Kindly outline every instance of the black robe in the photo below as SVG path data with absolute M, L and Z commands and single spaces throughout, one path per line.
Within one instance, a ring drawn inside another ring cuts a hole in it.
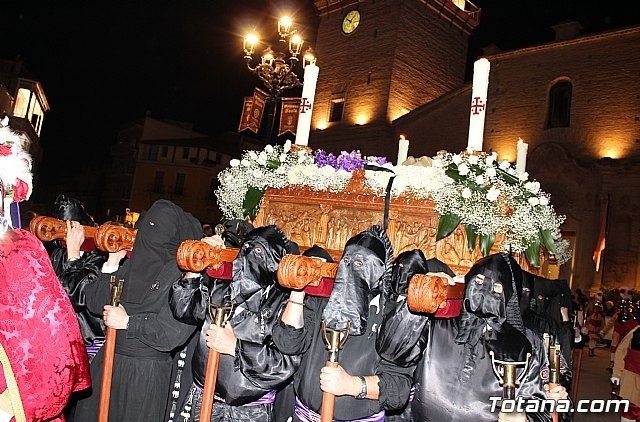
M 129 316 L 128 329 L 117 330 L 109 415 L 109 422 L 164 422 L 169 407 L 174 353 L 183 348 L 196 329 L 194 325 L 186 324 L 175 319 L 169 306 L 169 293 L 173 284 L 183 274 L 176 262 L 177 249 L 184 240 L 202 238 L 201 226 L 198 220 L 170 201 L 159 200 L 137 221 L 138 230 L 131 257 L 127 260 L 113 273 L 103 273 L 98 280 L 86 288 L 87 309 L 98 315 L 102 314 L 104 306 L 110 302 L 109 278 L 124 279 L 124 286 L 120 303 Z M 80 422 L 93 421 L 97 416 L 104 357 L 102 348 L 91 363 L 91 371 L 93 395 L 78 402 L 73 420 Z
M 276 286 L 272 286 L 261 300 L 260 312 L 256 313 L 243 308 L 237 309 L 228 323 L 233 329 L 237 339 L 236 356 L 231 356 L 221 353 L 215 393 L 229 405 L 238 406 L 255 401 L 269 392 L 286 384 L 296 370 L 300 359 L 296 356 L 283 355 L 274 345 L 271 339 L 272 328 L 278 319 L 278 311 L 289 295 Z M 207 307 L 209 303 L 220 305 L 225 302 L 224 296 L 228 294 L 230 282 L 218 281 L 200 283 L 178 280 L 173 287 L 170 301 L 170 305 L 177 319 L 191 323 L 203 324 L 191 363 L 193 381 L 203 387 L 209 350 L 206 344 L 206 332 L 212 321 Z M 263 291 L 256 294 L 262 295 Z
M 105 334 L 104 322 L 100 316 L 90 312 L 87 308 L 85 293 L 87 286 L 96 281 L 100 274 L 102 266 L 106 259 L 105 254 L 98 251 L 83 253 L 79 259 L 68 262 L 66 248 L 56 244 L 50 250 L 49 255 L 54 269 L 74 308 L 85 344 L 88 348 L 96 340 L 104 340 Z
M 343 367 L 347 373 L 355 375 L 379 375 L 379 400 L 362 399 L 358 400 L 351 396 L 339 396 L 335 398 L 334 419 L 350 420 L 363 418 L 378 413 L 381 409 L 401 409 L 407 402 L 411 387 L 411 376 L 415 367 L 411 366 L 404 368 L 381 359 L 375 349 L 376 338 L 382 319 L 382 311 L 374 299 L 370 307 L 367 322 L 367 330 L 361 335 L 349 336 L 343 348 L 339 353 L 339 365 Z M 297 329 L 282 322 L 274 326 L 273 333 L 274 342 L 281 351 L 291 354 L 303 354 L 300 368 L 294 377 L 294 387 L 297 397 L 316 413 L 321 413 L 322 397 L 319 380 L 321 368 L 325 366 L 329 355 L 322 337 L 320 320 L 328 299 L 309 296 L 305 298 L 304 321 L 304 328 Z
M 505 291 L 511 290 L 511 280 L 522 293 L 522 271 L 510 260 L 513 271 L 500 273 L 497 269 L 486 273 L 484 284 L 476 282 L 473 274 L 482 273 L 483 264 L 495 262 L 504 266 L 507 261 L 497 255 L 483 259 L 467 276 L 467 286 L 465 296 L 466 313 L 455 319 L 439 319 L 429 315 L 413 313 L 407 308 L 406 300 L 396 301 L 394 312 L 386 312 L 382 333 L 395 333 L 394 337 L 382 335 L 378 343 L 378 350 L 384 358 L 401 365 L 418 365 L 415 372 L 415 395 L 410 407 L 413 420 L 429 422 L 496 422 L 500 409 L 498 405 L 492 412 L 492 397 L 502 397 L 503 389 L 492 368 L 489 350 L 515 355 L 514 350 L 528 350 L 532 355 L 524 377 L 516 391 L 516 397 L 533 400 L 539 403 L 546 398 L 543 387 L 548 373 L 548 362 L 541 332 L 538 328 L 531 329 L 530 313 L 524 312 L 522 331 L 515 330 L 506 320 L 507 305 L 505 297 L 491 290 L 493 281 L 503 283 Z M 529 421 L 552 421 L 548 409 L 526 412 Z M 529 295 L 523 295 L 518 313 L 526 311 L 529 305 Z M 464 343 L 458 333 L 462 331 L 470 335 Z M 561 413 L 562 420 L 569 420 L 570 412 Z M 500 330 L 503 334 L 482 330 L 491 328 Z M 476 329 L 467 330 L 477 323 Z M 524 370 L 518 367 L 518 375 Z

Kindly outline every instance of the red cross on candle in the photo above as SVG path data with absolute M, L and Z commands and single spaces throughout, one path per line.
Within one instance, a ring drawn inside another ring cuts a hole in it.
M 312 108 L 312 103 L 307 99 L 309 98 L 302 98 L 300 104 L 300 113 L 304 113 Z
M 485 109 L 485 104 L 480 101 L 480 97 L 474 97 L 471 106 L 471 110 L 472 114 L 477 115 L 482 111 Z

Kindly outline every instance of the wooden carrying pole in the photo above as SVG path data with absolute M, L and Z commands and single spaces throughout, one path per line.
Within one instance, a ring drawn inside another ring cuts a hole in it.
M 219 352 L 210 348 L 207 363 L 206 369 L 199 421 L 202 422 L 209 422 L 211 417 L 216 383 L 220 356 Z M 231 307 L 217 307 L 215 310 L 215 314 L 212 323 L 217 326 L 223 327 L 228 319 L 232 310 Z
M 115 347 L 117 331 L 111 327 L 106 327 L 105 342 L 103 346 L 104 356 L 103 368 L 98 411 L 98 422 L 107 422 L 109 418 L 109 410 L 114 359 L 115 353 Z M 124 280 L 120 279 L 116 284 L 115 276 L 111 276 L 110 282 L 111 288 L 111 306 L 118 306 L 119 304 Z
M 93 239 L 97 249 L 112 253 L 122 250 L 131 251 L 137 233 L 137 229 L 121 226 L 114 224 L 104 224 L 96 227 L 92 226 L 83 226 L 86 239 L 87 238 Z M 46 216 L 37 216 L 32 219 L 29 226 L 31 232 L 42 241 L 62 240 L 66 239 L 67 229 L 66 221 Z

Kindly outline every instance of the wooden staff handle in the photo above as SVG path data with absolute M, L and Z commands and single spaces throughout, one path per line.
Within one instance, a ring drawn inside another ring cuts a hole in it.
M 103 368 L 99 401 L 98 422 L 108 422 L 112 378 L 113 374 L 113 368 L 115 352 L 115 344 L 117 332 L 115 328 L 107 327 L 105 335 L 105 342 L 103 346 L 104 356 Z
M 207 364 L 204 383 L 199 422 L 210 422 L 211 417 L 218 371 L 220 357 L 220 353 L 213 349 L 209 349 Z M 212 325 L 223 327 L 233 311 L 232 307 L 217 307 L 213 316 Z
M 435 313 L 437 310 L 446 307 L 446 299 L 462 299 L 464 296 L 464 283 L 457 283 L 454 285 L 450 285 L 447 279 L 439 276 L 422 274 L 415 274 L 411 279 L 409 283 L 407 295 L 407 304 L 410 310 L 423 313 Z
M 215 385 L 216 385 L 220 354 L 211 348 L 209 351 L 206 369 L 203 392 L 201 404 L 200 415 L 199 422 L 209 422 L 211 417 L 214 401 Z
M 322 395 L 321 416 L 320 422 L 332 422 L 334 413 L 335 401 L 335 395 L 324 391 Z M 327 361 L 325 367 L 338 367 L 338 362 Z
M 98 412 L 98 422 L 108 422 L 112 379 L 117 331 L 111 327 L 106 327 L 105 340 L 103 347 L 103 354 L 104 358 L 101 385 Z M 111 306 L 119 306 L 124 281 L 115 282 L 115 276 L 111 276 L 110 282 L 111 286 Z
M 559 422 L 559 414 L 557 411 L 553 411 L 550 415 L 552 419 L 553 422 Z M 549 383 L 549 387 L 550 389 L 554 387 L 559 384 Z
M 300 255 L 292 255 L 288 254 L 282 257 L 278 266 L 277 275 L 279 284 L 285 287 L 297 290 L 301 290 L 308 286 L 315 287 L 319 286 L 322 278 L 335 278 L 337 271 L 338 263 L 329 263 L 317 258 Z
M 125 227 L 113 224 L 105 224 L 97 227 L 89 226 L 84 226 L 85 237 L 94 239 L 95 245 L 97 249 L 112 253 L 122 250 L 132 251 L 137 229 Z M 42 241 L 49 241 L 61 239 L 65 239 L 67 234 L 67 229 L 66 222 L 52 217 L 44 216 L 37 216 L 32 219 L 29 227 L 31 232 Z

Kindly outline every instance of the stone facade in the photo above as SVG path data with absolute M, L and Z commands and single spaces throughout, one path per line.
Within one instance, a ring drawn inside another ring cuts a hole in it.
M 499 152 L 500 157 L 515 161 L 517 140 L 521 138 L 528 143 L 527 172 L 549 193 L 557 212 L 566 216 L 562 234 L 573 244 L 573 259 L 556 273 L 546 275 L 569 279 L 573 288 L 596 290 L 603 285 L 607 287 L 629 286 L 640 290 L 640 228 L 634 217 L 640 208 L 640 92 L 637 73 L 640 68 L 640 26 L 575 38 L 580 25 L 564 25 L 569 32 L 558 32 L 557 42 L 484 56 L 491 62 L 483 150 Z M 437 1 L 388 0 L 369 2 L 315 1 L 320 21 L 317 44 L 320 69 L 309 146 L 336 152 L 346 149 L 360 149 L 364 155 L 384 155 L 395 161 L 399 135 L 410 140 L 409 156 L 435 155 L 438 150 L 459 151 L 467 147 L 471 82 L 463 82 L 468 35 L 475 25 L 453 25 L 434 6 Z M 566 125 L 549 126 L 550 89 L 559 82 L 568 82 L 571 88 L 570 114 Z M 596 272 L 593 256 L 601 225 L 607 220 L 607 243 L 601 270 Z M 350 36 L 341 32 L 341 18 L 351 9 L 357 7 L 363 16 L 360 25 Z M 328 122 L 332 100 L 344 97 L 344 112 L 342 121 Z
M 598 289 L 602 284 L 608 287 L 626 286 L 640 288 L 639 255 L 640 251 L 640 228 L 633 218 L 640 206 L 640 148 L 640 90 L 637 73 L 640 63 L 640 28 L 636 27 L 487 56 L 491 64 L 483 149 L 498 152 L 500 157 L 515 161 L 517 139 L 521 138 L 529 144 L 527 166 L 530 177 L 540 181 L 543 189 L 551 194 L 556 210 L 567 217 L 562 229 L 574 248 L 573 260 L 561 269 L 560 276 L 571 280 L 573 288 Z M 419 108 L 394 122 L 395 133 L 404 133 L 411 141 L 409 155 L 432 155 L 439 149 L 454 151 L 465 149 L 467 141 L 471 84 L 467 85 Z M 572 84 L 570 121 L 567 127 L 547 128 L 547 112 L 549 105 L 549 90 L 557 81 L 568 81 Z M 596 273 L 592 258 L 608 200 L 608 232 L 603 271 Z
M 414 0 L 394 1 L 385 0 L 373 2 L 341 2 L 339 9 L 333 2 L 315 1 L 320 18 L 316 47 L 320 68 L 312 120 L 313 147 L 341 151 L 335 145 L 345 144 L 342 149 L 360 149 L 364 154 L 393 156 L 398 150 L 390 141 L 398 136 L 392 131 L 392 121 L 414 109 L 443 95 L 463 83 L 467 55 L 468 33 L 477 22 L 471 18 L 465 24 L 454 17 L 444 17 L 442 10 L 451 11 L 457 8 L 449 1 L 422 1 Z M 341 27 L 342 19 L 349 10 L 357 7 L 361 14 L 361 20 L 357 29 L 349 35 L 343 33 Z M 329 122 L 332 101 L 344 98 L 344 112 L 341 121 Z M 461 12 L 467 18 L 469 14 Z

